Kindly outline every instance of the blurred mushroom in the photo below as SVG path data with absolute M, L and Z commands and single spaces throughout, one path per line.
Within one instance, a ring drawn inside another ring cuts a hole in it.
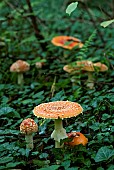
M 71 73 L 75 71 L 75 67 L 74 69 L 71 65 L 65 65 L 63 68 L 63 70 L 69 73 Z
M 75 102 L 65 101 L 57 101 L 53 102 L 45 103 L 39 105 L 34 108 L 33 112 L 35 116 L 48 119 L 54 119 L 55 121 L 55 128 L 51 135 L 51 138 L 54 138 L 55 142 L 55 148 L 59 148 L 64 147 L 60 144 L 60 140 L 68 137 L 66 133 L 66 130 L 63 128 L 62 119 L 66 118 L 75 117 L 81 113 L 82 113 L 83 109 L 79 104 Z
M 26 148 L 31 149 L 33 149 L 33 133 L 37 132 L 38 130 L 38 126 L 34 120 L 30 118 L 26 118 L 28 119 L 23 120 L 20 126 L 20 132 L 24 134 L 25 135 L 26 147 Z
M 80 43 L 82 42 L 78 39 L 71 36 L 57 36 L 55 37 L 51 40 L 52 44 L 56 45 L 54 46 L 59 46 L 70 50 L 74 48 L 75 46 L 79 46 L 77 47 L 82 48 L 83 44 L 84 43 Z
M 96 71 L 103 72 L 108 70 L 108 68 L 105 64 L 99 63 L 101 62 L 93 63 L 92 61 L 86 60 L 81 60 L 83 61 L 79 61 L 73 62 L 73 66 L 72 64 L 70 65 L 65 65 L 63 68 L 63 70 L 68 72 L 71 73 L 79 70 L 81 71 L 85 71 L 87 73 L 88 77 L 88 79 L 86 83 L 87 87 L 90 87 L 88 88 L 93 89 L 94 85 L 93 71 L 94 72 Z
M 93 64 L 96 69 L 97 67 L 98 71 L 103 72 L 108 70 L 108 67 L 104 64 L 100 63 L 102 62 L 98 62 Z
M 81 144 L 85 146 L 88 142 L 88 140 L 82 133 L 78 132 L 71 132 L 67 134 L 69 139 L 70 137 L 72 140 L 71 142 L 67 142 L 64 144 L 71 146 L 80 145 Z
M 29 70 L 30 69 L 30 65 L 26 62 L 22 60 L 17 60 L 17 61 L 13 63 L 10 67 L 10 71 L 12 72 L 16 72 L 18 75 L 18 84 L 21 85 L 23 84 L 23 79 L 24 81 L 23 74 L 23 73 Z
M 36 62 L 35 65 L 37 69 L 38 67 L 38 69 L 43 67 L 44 66 L 44 62 Z

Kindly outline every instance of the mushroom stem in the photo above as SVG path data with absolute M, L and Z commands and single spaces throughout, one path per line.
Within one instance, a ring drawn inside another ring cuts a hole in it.
M 22 85 L 24 80 L 23 73 L 19 72 L 21 73 L 18 73 L 18 84 L 21 85 Z
M 89 87 L 91 89 L 95 88 L 94 87 L 94 82 L 93 73 L 91 72 L 86 73 L 88 74 L 87 87 Z
M 33 149 L 33 135 L 31 134 L 27 135 L 25 135 L 26 147 L 28 149 Z
M 62 145 L 60 145 L 60 140 L 63 139 L 67 138 L 68 137 L 66 133 L 66 130 L 63 128 L 62 119 L 55 119 L 55 128 L 51 135 L 51 138 L 54 138 L 55 142 L 55 148 L 60 148 L 64 146 Z

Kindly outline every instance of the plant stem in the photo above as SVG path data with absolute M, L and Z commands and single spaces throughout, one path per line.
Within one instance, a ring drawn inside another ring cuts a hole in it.
M 60 140 L 63 139 L 67 138 L 66 130 L 63 128 L 62 119 L 55 119 L 55 128 L 51 135 L 51 138 L 54 138 L 55 142 L 55 148 L 60 148 L 64 146 L 62 145 L 60 145 Z
M 24 80 L 23 73 L 18 73 L 18 84 L 21 85 L 22 85 Z
M 93 73 L 92 72 L 88 72 L 88 74 L 87 87 L 90 87 L 88 88 L 93 89 L 94 88 L 94 84 Z
M 29 15 L 32 22 L 33 27 L 35 35 L 38 40 L 44 40 L 44 38 L 42 34 L 41 33 L 40 29 L 38 28 L 36 16 L 34 14 L 33 7 L 32 9 L 31 1 L 30 0 L 26 0 L 26 2 L 28 6 L 29 12 L 32 14 L 30 15 Z M 42 49 L 46 49 L 47 43 L 45 42 L 41 43 L 43 42 L 40 42 Z
M 28 149 L 33 149 L 33 138 L 32 134 L 28 135 L 25 135 L 26 147 Z

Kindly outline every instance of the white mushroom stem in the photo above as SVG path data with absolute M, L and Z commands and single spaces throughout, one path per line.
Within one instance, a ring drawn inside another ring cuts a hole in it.
M 21 85 L 22 85 L 24 80 L 23 73 L 19 72 L 21 73 L 18 73 L 18 84 Z
M 93 72 L 89 72 L 86 74 L 88 74 L 87 87 L 89 87 L 91 89 L 95 88 L 94 87 L 94 83 Z
M 54 138 L 55 142 L 55 148 L 60 148 L 64 146 L 62 145 L 60 145 L 60 140 L 63 139 L 67 138 L 68 137 L 66 133 L 66 130 L 63 128 L 62 119 L 55 119 L 55 128 L 51 135 L 51 138 Z
M 26 135 L 28 134 L 25 135 L 26 147 L 28 149 L 33 149 L 33 135 L 32 134 Z

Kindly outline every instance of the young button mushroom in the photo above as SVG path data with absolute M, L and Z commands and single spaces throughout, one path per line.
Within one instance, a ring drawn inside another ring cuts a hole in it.
M 39 105 L 34 108 L 33 112 L 35 116 L 48 119 L 54 119 L 55 121 L 55 128 L 51 135 L 51 138 L 54 138 L 55 142 L 55 148 L 61 148 L 62 146 L 60 144 L 60 140 L 63 139 L 67 138 L 68 137 L 66 133 L 66 130 L 63 128 L 62 119 L 66 118 L 75 117 L 81 113 L 82 113 L 83 109 L 80 104 L 76 103 L 77 102 L 65 101 L 56 101 L 54 102 L 44 103 Z
M 30 65 L 26 62 L 22 60 L 17 60 L 16 62 L 11 65 L 10 70 L 12 72 L 16 72 L 18 75 L 18 84 L 21 85 L 23 84 L 23 79 L 24 81 L 23 74 L 23 73 L 29 70 L 30 69 Z
M 33 149 L 33 133 L 37 132 L 38 130 L 38 126 L 34 120 L 30 118 L 26 118 L 28 119 L 23 120 L 20 126 L 20 132 L 24 134 L 25 134 L 26 148 L 31 149 Z
M 71 146 L 80 145 L 81 144 L 85 146 L 88 142 L 88 140 L 82 133 L 78 132 L 71 132 L 67 134 L 69 139 L 70 137 L 72 140 L 71 142 L 67 142 L 64 144 Z
M 71 50 L 76 46 L 79 46 L 77 47 L 82 48 L 83 44 L 84 43 L 80 43 L 82 42 L 78 39 L 74 37 L 70 36 L 57 36 L 55 37 L 51 40 L 52 44 L 56 45 L 54 46 L 59 46 L 63 48 Z

